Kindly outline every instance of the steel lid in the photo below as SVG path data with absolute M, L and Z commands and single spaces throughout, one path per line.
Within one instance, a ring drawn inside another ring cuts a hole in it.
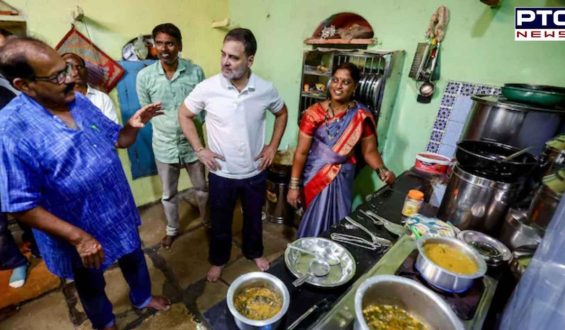
M 500 108 L 504 108 L 509 110 L 520 111 L 537 111 L 558 113 L 565 114 L 565 108 L 559 107 L 543 107 L 524 103 L 514 102 L 509 100 L 502 96 L 482 95 L 472 95 L 471 98 L 474 102 L 483 103 L 496 106 Z

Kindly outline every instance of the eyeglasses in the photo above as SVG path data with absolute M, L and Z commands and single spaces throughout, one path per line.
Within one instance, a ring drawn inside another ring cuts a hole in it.
M 67 76 L 69 76 L 72 69 L 72 64 L 68 63 L 67 62 L 65 69 L 62 70 L 55 74 L 51 76 L 46 77 L 44 76 L 34 76 L 33 78 L 34 80 L 45 81 L 50 82 L 54 84 L 59 84 L 59 85 L 63 84 L 66 80 Z

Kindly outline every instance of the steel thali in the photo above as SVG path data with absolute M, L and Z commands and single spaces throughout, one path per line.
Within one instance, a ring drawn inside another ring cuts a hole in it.
M 300 277 L 309 271 L 310 262 L 315 258 L 320 258 L 322 259 L 330 257 L 339 259 L 339 263 L 330 266 L 330 270 L 328 275 L 321 277 L 311 276 L 305 281 L 311 285 L 319 287 L 335 287 L 347 283 L 355 275 L 356 269 L 356 264 L 354 259 L 350 252 L 341 245 L 328 239 L 315 237 L 297 239 L 290 245 L 313 252 L 319 256 L 314 256 L 288 247 L 285 251 L 284 259 L 287 267 L 294 276 Z

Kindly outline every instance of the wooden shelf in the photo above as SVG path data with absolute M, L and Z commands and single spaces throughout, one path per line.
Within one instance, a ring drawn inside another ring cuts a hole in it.
M 306 97 L 316 99 L 323 100 L 327 99 L 327 97 L 319 94 L 315 94 L 303 92 L 301 94 L 302 97 Z
M 305 44 L 314 45 L 372 45 L 376 43 L 376 39 L 373 38 L 369 39 L 353 39 L 349 40 L 343 39 L 329 39 L 313 38 L 309 38 L 305 40 Z
M 307 75 L 317 76 L 324 77 L 331 77 L 331 74 L 329 72 L 321 73 L 323 72 L 313 71 L 304 71 L 304 74 Z

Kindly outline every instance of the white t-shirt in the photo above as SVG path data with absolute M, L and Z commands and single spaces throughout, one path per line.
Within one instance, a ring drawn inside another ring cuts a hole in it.
M 277 114 L 285 105 L 271 82 L 266 81 L 252 73 L 246 87 L 240 92 L 220 73 L 198 84 L 185 100 L 184 104 L 192 113 L 197 114 L 204 110 L 206 111 L 206 129 L 209 149 L 223 156 L 225 161 L 217 160 L 222 169 L 210 172 L 223 177 L 237 179 L 244 179 L 260 174 L 259 165 L 261 160 L 254 160 L 260 153 L 265 143 L 265 120 L 267 111 Z
M 108 118 L 113 121 L 118 125 L 119 123 L 114 105 L 110 97 L 105 93 L 89 86 L 87 86 L 87 93 L 86 97 L 98 108 L 99 108 L 104 115 Z

